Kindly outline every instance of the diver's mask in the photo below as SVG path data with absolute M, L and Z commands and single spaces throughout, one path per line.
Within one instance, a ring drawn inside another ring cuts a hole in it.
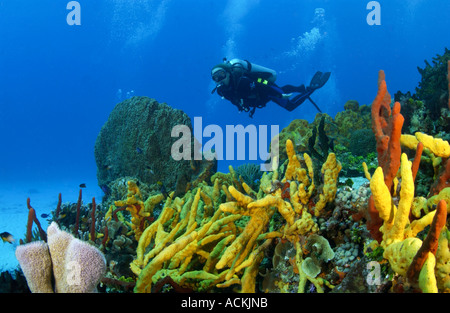
M 227 77 L 227 72 L 222 68 L 214 68 L 211 74 L 212 75 L 212 79 L 218 84 L 224 83 L 223 82 Z

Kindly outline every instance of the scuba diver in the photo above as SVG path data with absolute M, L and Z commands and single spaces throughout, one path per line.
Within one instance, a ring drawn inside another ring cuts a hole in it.
M 211 93 L 217 91 L 218 95 L 228 100 L 236 106 L 240 112 L 242 111 L 249 112 L 249 116 L 253 118 L 256 108 L 264 108 L 268 102 L 272 101 L 289 111 L 293 111 L 307 99 L 316 107 L 319 112 L 322 112 L 318 106 L 310 97 L 314 91 L 324 86 L 330 76 L 330 72 L 323 73 L 319 71 L 315 73 L 308 88 L 303 85 L 297 86 L 287 85 L 280 87 L 275 84 L 276 76 L 276 71 L 251 63 L 246 60 L 235 59 L 228 61 L 224 58 L 224 62 L 214 66 L 211 72 L 212 78 L 216 84 L 216 86 Z M 293 96 L 293 93 L 298 93 L 298 95 Z

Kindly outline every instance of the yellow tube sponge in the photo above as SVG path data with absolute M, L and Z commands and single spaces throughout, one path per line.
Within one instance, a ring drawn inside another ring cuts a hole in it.
M 253 198 L 250 197 L 245 195 L 237 190 L 234 186 L 229 186 L 228 190 L 232 196 L 236 199 L 238 205 L 242 206 L 243 207 L 247 207 L 247 205 L 254 201 Z
M 401 159 L 401 176 L 402 180 L 399 203 L 397 208 L 392 203 L 392 199 L 389 191 L 384 183 L 384 179 L 382 169 L 378 167 L 371 179 L 370 185 L 372 192 L 375 206 L 384 222 L 380 229 L 383 234 L 383 240 L 381 244 L 384 247 L 388 246 L 397 241 L 401 241 L 408 236 L 404 233 L 410 232 L 410 229 L 406 230 L 406 227 L 409 223 L 409 213 L 410 213 L 414 197 L 414 181 L 412 176 L 411 163 L 408 159 L 406 154 L 402 154 Z
M 428 251 L 428 256 L 420 272 L 419 277 L 419 286 L 423 293 L 436 293 L 438 292 L 436 279 L 434 270 L 436 263 L 436 259 L 433 253 L 429 252 Z
M 447 204 L 447 212 L 450 213 L 450 187 L 447 187 L 443 189 L 437 195 L 433 196 L 427 200 L 426 206 L 430 209 L 433 205 L 437 205 L 438 204 L 440 200 L 445 200 Z
M 312 160 L 310 156 L 308 154 L 304 153 L 304 159 L 307 166 L 308 172 L 308 174 L 312 182 L 312 185 L 314 182 L 314 173 Z
M 413 150 L 415 150 L 417 147 L 418 142 L 419 144 L 419 140 L 415 137 L 417 136 L 406 134 L 402 134 L 400 140 L 401 145 Z
M 443 140 L 439 138 L 434 138 L 431 136 L 424 134 L 425 133 L 416 132 L 415 135 L 418 140 L 423 143 L 424 147 L 429 149 L 435 156 L 447 158 L 450 157 L 450 144 L 446 141 Z
M 316 204 L 314 213 L 317 218 L 321 213 L 327 203 L 331 203 L 334 199 L 336 194 L 337 189 L 338 177 L 340 171 L 342 167 L 339 161 L 337 161 L 335 153 L 330 153 L 327 158 L 326 162 L 322 166 L 321 172 L 324 176 L 324 180 L 323 193 L 319 195 L 320 199 Z
M 288 157 L 289 161 L 285 174 L 285 180 L 290 180 L 297 179 L 297 170 L 301 168 L 300 163 L 295 152 L 294 147 L 292 142 L 289 138 L 286 142 L 286 153 Z
M 400 193 L 400 199 L 395 217 L 394 224 L 391 229 L 388 240 L 385 244 L 390 245 L 390 240 L 395 241 L 400 241 L 404 239 L 404 233 L 406 225 L 409 223 L 409 215 L 413 200 L 414 196 L 414 182 L 412 174 L 411 165 L 406 154 L 403 153 L 401 157 L 401 173 L 402 181 Z
M 216 265 L 216 269 L 221 269 L 227 266 L 231 267 L 235 259 L 240 255 L 245 255 L 240 251 L 248 250 L 248 247 L 252 247 L 258 236 L 261 232 L 262 228 L 265 227 L 266 221 L 262 222 L 262 220 L 255 215 L 250 220 L 244 230 L 234 242 L 227 248 L 219 261 Z
M 312 232 L 314 233 L 318 231 L 318 226 L 314 221 L 311 214 L 307 212 L 309 211 L 305 208 L 302 213 L 301 218 L 297 219 L 293 225 L 292 225 L 286 230 L 284 235 L 288 237 L 289 239 L 289 236 L 297 237 L 299 235 L 304 235 L 308 233 L 308 232 Z
M 438 288 L 444 292 L 450 293 L 450 247 L 449 243 L 450 233 L 445 226 L 441 233 L 439 239 L 438 248 L 436 254 L 436 264 L 435 268 L 437 283 Z
M 251 217 L 243 231 L 239 235 L 225 251 L 219 261 L 216 265 L 216 269 L 221 269 L 226 266 L 230 267 L 230 271 L 226 275 L 225 279 L 229 281 L 241 264 L 247 257 L 251 251 L 254 248 L 259 235 L 265 230 L 275 210 L 273 207 L 273 198 L 267 196 L 264 198 L 257 201 L 246 204 L 249 201 L 255 201 L 249 197 L 245 198 L 247 200 L 239 200 L 243 195 L 233 195 L 236 199 L 245 205 L 242 209 L 242 214 L 250 215 Z M 221 204 L 220 209 L 222 210 L 223 206 Z M 230 187 L 230 192 L 234 192 Z
M 132 228 L 134 232 L 136 240 L 138 241 L 145 227 L 143 227 L 143 219 L 150 216 L 150 212 L 146 212 L 144 203 L 138 186 L 135 181 L 127 181 L 128 188 L 127 199 L 126 201 L 115 201 L 115 207 L 122 207 L 126 206 L 126 210 L 128 210 L 131 214 Z M 151 204 L 149 202 L 148 207 L 150 208 Z
M 200 199 L 201 188 L 198 188 L 195 196 L 191 206 L 189 218 L 188 223 L 188 228 L 192 226 L 195 223 L 197 214 L 198 206 Z
M 294 218 L 295 214 L 291 206 L 288 202 L 282 200 L 281 198 L 272 196 L 273 195 L 268 195 L 263 198 L 255 201 L 249 204 L 248 207 L 249 209 L 256 208 L 262 208 L 266 207 L 269 208 L 273 206 L 277 208 L 279 212 L 285 219 L 288 223 L 288 225 L 292 225 L 294 222 Z
M 371 179 L 371 175 L 368 169 L 368 167 L 366 163 L 364 162 L 362 162 L 362 164 L 364 172 L 366 179 L 370 181 Z
M 374 203 L 376 208 L 379 213 L 380 218 L 382 218 L 385 223 L 385 229 L 387 230 L 391 228 L 393 223 L 395 213 L 393 209 L 392 199 L 389 191 L 387 187 L 384 182 L 384 177 L 382 168 L 378 167 L 375 171 L 370 181 L 370 186 L 373 196 Z
M 406 276 L 407 271 L 413 259 L 420 248 L 423 242 L 417 238 L 411 237 L 401 241 L 397 242 L 390 245 L 385 248 L 383 256 L 388 260 L 393 270 L 402 276 Z
M 154 207 L 160 203 L 165 198 L 163 194 L 161 193 L 162 194 L 158 194 L 148 197 L 148 198 L 144 203 L 144 211 L 150 215 L 153 211 Z
M 151 291 L 152 278 L 155 273 L 162 268 L 164 262 L 171 259 L 175 254 L 182 250 L 191 242 L 197 238 L 197 232 L 193 231 L 188 235 L 178 238 L 175 242 L 168 246 L 153 258 L 151 262 L 147 264 L 145 268 L 141 272 L 136 283 L 134 291 L 142 293 Z
M 427 226 L 431 225 L 432 222 L 435 215 L 436 211 L 432 211 L 421 218 L 413 221 L 409 224 L 405 231 L 405 237 L 416 237 L 418 233 L 424 230 Z
M 266 244 L 261 245 L 259 249 L 255 250 L 254 257 L 248 267 L 246 267 L 243 275 L 241 281 L 242 286 L 241 291 L 243 293 L 256 293 L 256 278 L 259 273 L 259 266 L 262 261 L 264 257 L 264 250 L 267 245 Z M 271 239 L 265 242 L 271 242 Z
M 208 271 L 212 271 L 214 267 L 217 262 L 220 255 L 225 249 L 225 248 L 229 243 L 235 239 L 235 235 L 229 235 L 221 240 L 214 248 L 209 255 L 207 260 L 203 268 L 203 270 Z

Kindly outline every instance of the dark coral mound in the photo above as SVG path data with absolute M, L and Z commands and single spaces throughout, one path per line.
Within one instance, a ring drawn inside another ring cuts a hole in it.
M 192 126 L 190 118 L 183 111 L 175 109 L 164 103 L 159 103 L 155 100 L 147 97 L 133 97 L 116 105 L 100 132 L 95 143 L 95 157 L 97 165 L 97 176 L 99 186 L 109 186 L 116 179 L 124 177 L 134 177 L 139 181 L 149 185 L 160 182 L 168 190 L 184 189 L 186 184 L 194 178 L 201 170 L 202 164 L 194 164 L 189 160 L 175 161 L 171 156 L 171 148 L 173 143 L 180 138 L 171 137 L 172 128 L 177 125 L 187 125 L 192 132 Z
M 446 48 L 444 54 L 433 57 L 431 63 L 425 60 L 425 68 L 417 67 L 421 76 L 421 80 L 415 90 L 415 95 L 410 92 L 403 93 L 399 90 L 395 95 L 395 101 L 399 101 L 402 106 L 402 113 L 405 118 L 405 121 L 403 129 L 404 133 L 414 133 L 418 131 L 430 134 L 432 133 L 443 139 L 449 140 L 448 133 L 450 133 L 450 113 L 448 109 L 448 102 L 449 96 L 447 76 L 447 63 L 450 59 L 450 50 Z

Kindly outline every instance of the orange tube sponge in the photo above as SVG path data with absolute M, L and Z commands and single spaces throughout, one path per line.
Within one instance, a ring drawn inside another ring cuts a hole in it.
M 394 178 L 400 166 L 401 147 L 400 143 L 401 131 L 403 125 L 404 119 L 400 112 L 401 107 L 399 102 L 395 102 L 393 109 L 390 108 L 391 98 L 387 90 L 384 71 L 380 71 L 378 81 L 378 92 L 376 97 L 372 104 L 372 128 L 375 135 L 378 155 L 378 164 L 382 167 L 386 185 L 390 189 L 391 189 Z
M 401 134 L 401 130 L 403 125 L 404 119 L 400 112 L 401 107 L 399 102 L 395 102 L 393 109 L 390 108 L 391 98 L 387 90 L 384 71 L 380 70 L 378 80 L 378 92 L 376 97 L 372 104 L 372 129 L 376 139 L 376 145 L 378 156 L 378 163 L 382 168 L 384 176 L 384 181 L 390 192 L 394 179 L 400 166 L 401 152 L 401 146 L 400 142 Z M 370 217 L 367 223 L 367 227 L 370 232 L 372 237 L 380 243 L 382 239 L 382 235 L 379 229 L 383 222 L 379 216 L 374 204 L 373 196 L 369 197 L 368 213 Z

